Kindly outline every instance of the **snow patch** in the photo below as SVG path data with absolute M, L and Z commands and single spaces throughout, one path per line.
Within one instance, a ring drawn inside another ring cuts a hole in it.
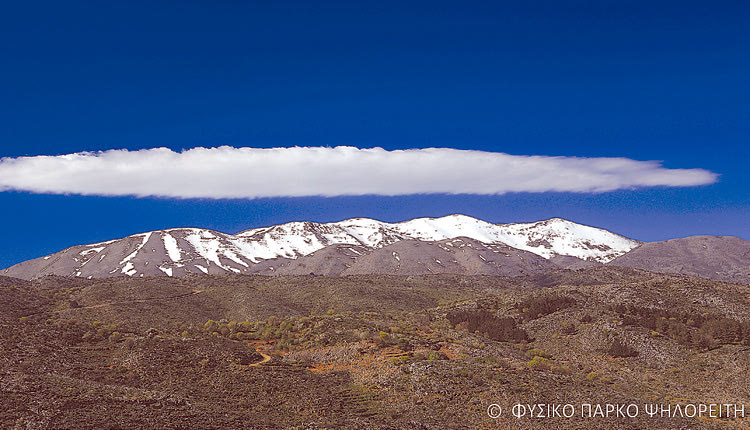
M 88 255 L 90 253 L 95 252 L 97 253 L 102 251 L 105 247 L 98 247 L 94 248 L 91 248 L 83 251 L 79 253 L 79 255 L 84 256 Z
M 164 245 L 170 259 L 174 262 L 180 261 L 181 256 L 181 251 L 179 248 L 177 241 L 174 237 L 167 233 L 165 233 L 163 237 Z
M 129 260 L 121 270 L 121 273 L 123 273 L 127 275 L 132 277 L 133 275 L 137 273 L 137 271 L 134 267 L 134 264 L 131 262 Z

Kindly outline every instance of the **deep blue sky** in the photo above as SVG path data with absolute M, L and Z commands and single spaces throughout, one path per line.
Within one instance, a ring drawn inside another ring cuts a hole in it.
M 157 228 L 197 226 L 233 233 L 253 227 L 301 219 L 332 221 L 359 215 L 392 221 L 460 212 L 494 222 L 523 222 L 558 216 L 648 241 L 702 234 L 733 235 L 750 239 L 750 178 L 747 167 L 750 156 L 750 4 L 745 2 L 499 1 L 390 1 L 249 2 L 227 1 L 36 1 L 4 2 L 0 22 L 2 66 L 0 70 L 0 156 L 49 155 L 120 148 L 134 149 L 164 146 L 177 150 L 201 146 L 378 146 L 388 149 L 431 147 L 477 149 L 523 155 L 618 156 L 642 160 L 662 160 L 668 168 L 703 168 L 722 174 L 717 184 L 695 188 L 634 190 L 599 194 L 519 194 L 499 196 L 446 196 L 303 198 L 244 200 L 178 200 L 36 195 L 16 192 L 0 192 L 1 268 L 77 244 L 110 239 Z

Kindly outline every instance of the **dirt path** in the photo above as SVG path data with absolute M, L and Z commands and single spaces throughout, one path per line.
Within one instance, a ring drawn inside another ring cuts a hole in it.
M 203 290 L 194 290 L 188 293 L 172 296 L 129 300 L 109 302 L 94 305 L 75 307 L 63 309 L 33 313 L 25 316 L 32 316 L 51 313 L 60 313 L 83 309 L 92 309 L 115 305 L 122 305 L 138 303 L 145 303 L 153 301 L 166 300 L 171 300 L 183 298 L 199 294 L 203 292 Z
M 107 306 L 125 304 L 140 303 L 144 303 L 152 301 L 165 300 L 170 300 L 182 298 L 187 297 L 198 294 L 204 292 L 201 290 L 194 290 L 193 292 L 172 296 L 163 297 L 140 299 L 127 300 L 125 301 L 109 302 L 100 304 L 67 309 L 55 311 L 52 312 L 61 312 L 70 310 L 75 309 L 88 309 L 99 308 Z
M 250 367 L 254 367 L 267 362 L 271 360 L 271 356 L 264 353 L 256 350 L 259 354 L 263 356 L 263 360 L 260 361 L 249 365 Z

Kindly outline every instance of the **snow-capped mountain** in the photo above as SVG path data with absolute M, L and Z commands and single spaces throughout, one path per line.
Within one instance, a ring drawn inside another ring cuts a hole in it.
M 366 218 L 357 218 L 331 223 L 295 222 L 249 230 L 233 235 L 198 228 L 179 228 L 142 233 L 111 241 L 73 247 L 48 256 L 24 262 L 2 271 L 3 275 L 28 279 L 49 274 L 86 277 L 137 276 L 180 276 L 190 273 L 253 273 L 265 270 L 272 259 L 296 259 L 332 245 L 353 245 L 362 255 L 402 240 L 433 242 L 460 237 L 468 238 L 490 245 L 503 245 L 538 255 L 546 259 L 559 256 L 574 257 L 591 262 L 606 263 L 636 247 L 641 243 L 607 231 L 557 218 L 533 223 L 517 224 L 494 224 L 463 215 L 452 215 L 440 218 L 421 218 L 398 223 L 388 223 Z

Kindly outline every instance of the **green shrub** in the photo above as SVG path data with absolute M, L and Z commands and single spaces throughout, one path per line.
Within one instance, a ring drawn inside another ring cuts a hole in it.
M 550 370 L 551 366 L 550 360 L 541 356 L 535 356 L 532 360 L 527 363 L 528 367 L 533 370 L 542 371 Z
M 499 365 L 499 361 L 496 357 L 492 356 L 488 356 L 490 357 L 482 357 L 477 360 L 487 364 L 488 364 L 495 367 Z
M 213 320 L 208 320 L 203 326 L 205 331 L 209 333 L 213 333 L 213 332 L 217 331 L 219 326 L 218 323 Z
M 540 349 L 535 348 L 525 352 L 524 356 L 528 359 L 533 359 L 534 357 L 551 358 L 551 355 Z
M 383 331 L 380 331 L 378 339 L 376 343 L 380 346 L 386 346 L 390 344 L 391 342 L 391 338 L 389 334 Z
M 392 357 L 390 361 L 391 363 L 395 365 L 399 365 L 407 363 L 409 361 L 410 357 L 406 356 L 401 356 L 403 357 Z

